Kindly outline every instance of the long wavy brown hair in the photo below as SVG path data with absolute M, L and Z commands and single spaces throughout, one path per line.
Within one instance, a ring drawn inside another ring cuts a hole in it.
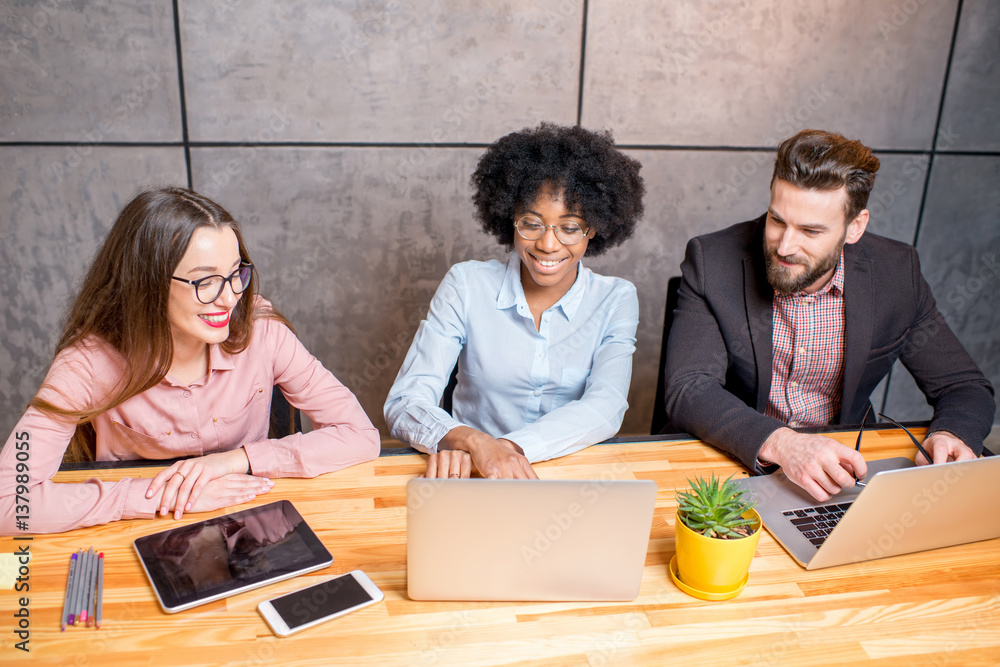
M 55 355 L 92 337 L 98 338 L 117 351 L 125 362 L 123 375 L 108 397 L 99 404 L 77 409 L 57 405 L 36 395 L 29 404 L 60 419 L 77 423 L 77 430 L 63 459 L 67 461 L 93 460 L 95 436 L 91 423 L 96 416 L 151 388 L 164 379 L 172 364 L 173 344 L 168 315 L 168 306 L 172 275 L 182 258 L 195 231 L 203 227 L 229 227 L 236 234 L 241 262 L 252 263 L 238 224 L 222 206 L 204 196 L 185 188 L 167 187 L 141 191 L 122 209 L 88 271 L 73 302 L 55 351 Z M 219 346 L 230 355 L 244 351 L 251 340 L 254 319 L 270 316 L 289 326 L 288 321 L 274 308 L 255 307 L 258 283 L 255 271 L 230 317 L 229 338 Z M 73 404 L 72 397 L 65 397 L 67 406 Z

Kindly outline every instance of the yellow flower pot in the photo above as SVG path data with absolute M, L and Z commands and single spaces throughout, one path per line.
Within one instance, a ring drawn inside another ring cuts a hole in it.
M 755 522 L 753 535 L 738 539 L 722 539 L 706 537 L 688 528 L 678 516 L 675 523 L 675 541 L 676 553 L 670 564 L 670 575 L 681 590 L 699 599 L 720 600 L 732 598 L 741 592 L 749 577 L 748 572 L 760 537 L 761 521 L 756 511 L 751 509 L 742 516 Z

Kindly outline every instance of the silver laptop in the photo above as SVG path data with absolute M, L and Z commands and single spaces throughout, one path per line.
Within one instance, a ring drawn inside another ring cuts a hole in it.
M 407 584 L 409 597 L 414 600 L 545 601 L 630 601 L 638 596 L 651 529 L 657 489 L 654 481 L 566 480 L 420 479 L 407 482 Z
M 811 570 L 1000 537 L 1000 456 L 920 467 L 906 458 L 892 458 L 868 462 L 867 486 L 848 489 L 821 504 L 779 472 L 770 475 L 738 480 L 741 485 L 755 493 L 759 503 L 757 509 L 767 529 L 798 563 Z

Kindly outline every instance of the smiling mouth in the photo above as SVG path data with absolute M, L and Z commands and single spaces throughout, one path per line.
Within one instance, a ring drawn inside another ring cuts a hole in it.
M 229 324 L 230 312 L 227 311 L 223 313 L 205 314 L 199 314 L 198 317 L 204 322 L 210 326 L 217 328 L 221 328 Z
M 549 260 L 543 260 L 532 254 L 530 252 L 529 254 L 535 262 L 544 268 L 553 268 L 557 266 L 562 262 L 565 261 L 565 258 Z

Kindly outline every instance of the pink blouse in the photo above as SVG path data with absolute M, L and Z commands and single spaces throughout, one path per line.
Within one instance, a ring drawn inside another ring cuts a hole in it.
M 270 318 L 256 320 L 250 345 L 242 353 L 231 355 L 211 345 L 208 376 L 185 387 L 167 377 L 155 386 L 95 418 L 96 460 L 161 459 L 209 454 L 244 447 L 254 475 L 269 477 L 312 477 L 376 458 L 380 450 L 380 436 L 353 394 L 313 357 L 286 326 Z M 160 495 L 144 498 L 151 479 L 126 479 L 110 483 L 93 478 L 81 484 L 51 482 L 76 427 L 29 407 L 0 452 L 0 534 L 51 533 L 118 520 L 155 516 Z M 63 351 L 55 360 L 38 395 L 58 405 L 91 406 L 105 398 L 119 379 L 125 361 L 104 342 L 94 339 Z M 291 404 L 302 410 L 313 423 L 314 431 L 267 440 L 272 386 L 279 385 Z

